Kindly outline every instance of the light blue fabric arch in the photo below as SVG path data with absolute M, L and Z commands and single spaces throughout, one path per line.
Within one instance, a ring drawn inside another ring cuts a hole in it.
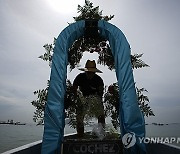
M 85 21 L 79 21 L 70 25 L 61 32 L 57 39 L 55 46 L 54 53 L 52 61 L 52 66 L 50 80 L 50 84 L 48 92 L 48 98 L 45 111 L 44 122 L 44 131 L 42 147 L 41 154 L 54 154 L 55 152 L 60 153 L 61 147 L 60 147 L 63 139 L 64 131 L 64 97 L 66 86 L 67 67 L 68 59 L 68 49 L 74 41 L 84 34 Z M 121 132 L 122 136 L 127 133 L 131 132 L 135 133 L 137 142 L 134 146 L 126 150 L 125 149 L 125 153 L 130 153 L 134 154 L 139 153 L 145 153 L 145 145 L 139 142 L 139 137 L 145 137 L 145 124 L 143 116 L 139 108 L 136 94 L 134 82 L 130 56 L 130 48 L 128 43 L 123 33 L 118 28 L 111 24 L 102 20 L 98 22 L 98 26 L 100 31 L 100 35 L 108 39 L 110 43 L 111 49 L 113 53 L 115 63 L 116 73 L 118 84 L 120 89 L 119 93 L 120 97 L 120 112 Z

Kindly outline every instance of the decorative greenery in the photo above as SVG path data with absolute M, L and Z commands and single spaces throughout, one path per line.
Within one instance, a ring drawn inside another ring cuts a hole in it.
M 100 55 L 99 56 L 98 63 L 104 65 L 108 66 L 109 69 L 112 70 L 115 68 L 114 63 L 114 59 L 108 41 L 100 37 L 89 40 L 84 36 L 74 41 L 73 45 L 69 48 L 68 57 L 68 65 L 72 71 L 79 63 L 84 51 L 91 53 L 96 52 Z M 84 100 L 90 98 L 83 98 L 79 92 L 77 96 L 74 95 L 72 83 L 68 79 L 66 83 L 67 87 L 65 101 L 66 116 L 70 118 L 69 126 L 76 128 L 76 116 L 80 108 L 82 112 L 86 110 L 82 110 L 83 102 L 87 100 Z M 119 113 L 118 106 L 119 96 L 118 91 L 119 93 L 119 88 L 117 84 L 118 83 L 114 83 L 108 87 L 105 87 L 105 91 L 103 99 L 105 107 L 105 112 L 106 116 L 110 116 L 112 119 L 112 123 L 116 130 L 119 125 L 118 117 Z M 104 20 L 108 21 L 112 19 L 114 15 L 107 16 L 103 16 L 101 11 L 99 11 L 99 6 L 94 8 L 92 3 L 88 0 L 86 0 L 84 6 L 78 5 L 78 12 L 80 15 L 76 17 L 73 17 L 75 21 L 87 19 L 91 19 Z M 33 120 L 39 124 L 43 123 L 44 112 L 45 106 L 47 102 L 47 97 L 49 85 L 49 80 L 46 89 L 40 90 L 35 91 L 34 93 L 38 98 L 30 103 L 35 106 L 36 110 L 34 114 Z M 154 116 L 153 112 L 149 105 L 149 101 L 148 97 L 143 93 L 148 91 L 143 88 L 140 89 L 136 88 L 138 98 L 139 102 L 139 106 L 141 110 L 145 116 Z M 49 66 L 51 66 L 53 51 L 56 39 L 55 37 L 52 44 L 46 44 L 43 46 L 45 49 L 45 53 L 38 58 L 49 62 Z M 140 59 L 143 54 L 135 54 L 131 56 L 132 69 L 135 69 L 149 66 L 146 63 Z M 85 109 L 88 111 L 89 117 L 97 116 L 95 112 L 91 109 L 92 110 Z M 96 102 L 96 97 L 93 98 L 95 99 L 91 99 L 91 103 Z M 88 123 L 88 116 L 85 123 Z M 93 106 L 96 108 L 97 110 L 97 106 Z
M 140 89 L 136 87 L 136 91 L 138 98 L 139 103 L 138 101 L 138 103 L 140 108 L 142 112 L 143 114 L 144 112 L 144 115 L 148 117 L 149 116 L 155 116 L 150 106 L 149 105 L 149 101 L 150 103 L 148 96 L 144 95 L 144 92 L 149 92 L 144 88 L 140 88 Z
M 133 70 L 135 67 L 136 69 L 139 68 L 145 67 L 149 67 L 149 65 L 145 63 L 145 62 L 138 58 L 140 58 L 144 55 L 142 54 L 133 54 L 135 55 L 131 55 L 131 62 Z
M 115 129 L 116 129 L 120 126 L 119 119 L 119 90 L 118 83 L 113 83 L 113 84 L 109 86 L 107 91 L 105 92 L 104 97 L 105 110 L 107 115 L 111 117 L 112 121 L 112 123 Z M 138 104 L 143 114 L 148 117 L 149 116 L 155 116 L 152 110 L 149 105 L 149 101 L 150 103 L 148 96 L 144 95 L 144 92 L 149 92 L 146 89 L 142 88 L 138 89 L 140 88 L 136 87 L 136 91 L 138 100 Z
M 99 58 L 98 63 L 100 63 L 105 65 L 107 64 L 103 62 L 103 57 L 107 57 L 105 56 L 108 51 L 109 55 L 111 54 L 110 48 L 107 40 L 101 37 L 98 37 L 89 39 L 82 36 L 74 42 L 72 46 L 69 50 L 69 58 L 68 60 L 70 65 L 70 69 L 74 69 L 79 63 L 81 58 L 82 58 L 83 52 L 91 52 L 89 53 L 98 52 L 99 54 Z M 113 15 L 107 16 L 103 16 L 102 13 L 102 9 L 100 12 L 99 7 L 100 6 L 95 7 L 94 8 L 93 3 L 88 0 L 85 0 L 85 5 L 83 6 L 78 5 L 77 12 L 78 14 L 79 12 L 79 16 L 75 17 L 73 17 L 75 21 L 92 19 L 99 20 L 104 20 L 108 21 L 110 20 L 115 16 Z M 110 69 L 112 67 L 108 65 L 107 65 Z
M 94 8 L 93 3 L 88 0 L 85 0 L 85 5 L 83 6 L 78 5 L 77 11 L 78 9 L 77 13 L 80 13 L 80 15 L 76 17 L 73 17 L 75 21 L 77 21 L 87 19 L 93 19 L 102 20 L 102 19 L 107 21 L 111 20 L 114 16 L 114 15 L 107 16 L 103 16 L 102 13 L 102 9 L 100 12 L 99 10 L 99 6 L 95 7 Z
M 45 106 L 47 102 L 47 98 L 49 86 L 49 81 L 48 79 L 47 88 L 40 90 L 38 90 L 34 91 L 34 95 L 37 95 L 37 99 L 31 102 L 34 107 L 35 105 L 36 111 L 34 113 L 33 120 L 38 124 L 36 125 L 40 125 L 43 124 L 44 120 L 43 121 L 44 115 Z
M 108 90 L 106 90 L 104 96 L 104 100 L 105 110 L 106 116 L 110 116 L 112 120 L 111 121 L 115 129 L 117 129 L 120 124 L 118 119 L 119 117 L 119 90 L 118 83 L 114 83 L 108 87 Z
M 55 44 L 55 43 L 57 39 L 55 37 L 54 40 L 52 44 L 46 44 L 43 46 L 46 52 L 42 55 L 37 58 L 39 58 L 45 61 L 48 61 L 49 62 L 49 66 L 51 67 L 52 57 Z

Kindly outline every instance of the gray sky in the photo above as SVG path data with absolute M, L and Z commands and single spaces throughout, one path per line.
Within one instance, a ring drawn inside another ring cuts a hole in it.
M 50 71 L 47 63 L 39 59 L 38 56 L 44 53 L 43 45 L 47 43 L 52 43 L 54 37 L 57 37 L 62 30 L 71 22 L 73 22 L 73 16 L 77 16 L 77 4 L 84 4 L 84 0 L 61 0 L 61 5 L 56 4 L 58 0 L 36 0 L 30 1 L 26 0 L 0 0 L 0 89 L 0 120 L 14 119 L 15 121 L 32 122 L 33 113 L 35 109 L 30 102 L 36 98 L 33 94 L 34 90 L 45 88 Z M 146 122 L 162 122 L 166 123 L 179 122 L 180 110 L 180 77 L 179 60 L 180 54 L 179 50 L 180 36 L 180 0 L 115 0 L 111 1 L 107 0 L 100 0 L 98 1 L 92 0 L 95 6 L 99 5 L 101 10 L 103 10 L 103 15 L 116 15 L 110 22 L 122 30 L 130 44 L 133 53 L 144 53 L 143 60 L 150 65 L 150 67 L 137 70 L 134 71 L 134 76 L 138 87 L 144 87 L 149 91 L 148 95 L 150 100 L 150 104 L 156 116 L 154 117 L 146 118 Z M 102 76 L 107 86 L 116 81 L 115 72 L 109 71 L 105 66 L 97 66 L 104 72 Z M 85 54 L 80 65 L 83 66 L 87 59 L 97 59 L 97 54 Z M 68 78 L 72 80 L 80 71 L 75 69 L 70 73 L 68 73 Z

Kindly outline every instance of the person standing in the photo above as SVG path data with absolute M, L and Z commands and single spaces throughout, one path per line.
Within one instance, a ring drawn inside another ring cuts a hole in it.
M 98 123 L 101 123 L 104 127 L 105 123 L 105 118 L 103 105 L 102 100 L 103 93 L 104 87 L 104 83 L 101 77 L 95 73 L 101 73 L 103 72 L 96 68 L 96 65 L 95 60 L 91 61 L 92 60 L 87 60 L 86 65 L 85 63 L 85 68 L 81 68 L 78 70 L 84 71 L 84 72 L 77 75 L 74 80 L 73 85 L 74 90 L 77 95 L 77 91 L 78 87 L 79 89 L 82 93 L 82 95 L 85 97 L 93 95 L 100 98 L 98 102 L 97 100 L 97 104 L 101 111 L 99 116 L 97 117 L 98 119 Z M 82 111 L 84 108 L 84 106 L 81 106 L 80 109 L 77 109 L 77 113 L 76 117 L 77 123 L 77 133 L 78 137 L 83 137 L 84 133 L 84 114 Z

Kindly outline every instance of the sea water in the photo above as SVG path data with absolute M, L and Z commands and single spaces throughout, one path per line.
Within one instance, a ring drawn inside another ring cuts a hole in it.
M 40 140 L 42 140 L 43 132 L 43 130 L 44 126 L 40 125 L 37 126 L 36 124 L 18 125 L 12 125 L 4 124 L 0 124 L 0 153 L 5 152 L 5 151 L 10 150 L 17 147 L 27 144 Z M 67 125 L 66 124 L 64 131 L 65 134 L 71 133 L 75 133 L 76 131 L 75 129 L 71 128 Z
M 40 140 L 42 140 L 43 132 L 43 126 L 36 126 L 35 124 L 19 125 L 7 125 L 1 124 L 0 127 L 0 153 L 1 153 L 14 148 Z M 146 136 L 151 137 L 180 137 L 180 124 L 176 124 L 160 125 L 162 126 L 157 125 L 149 124 L 151 125 L 146 125 Z M 75 133 L 76 131 L 77 130 L 73 129 L 66 125 L 65 130 L 65 134 L 71 133 Z M 180 146 L 180 144 L 175 144 L 179 146 Z

